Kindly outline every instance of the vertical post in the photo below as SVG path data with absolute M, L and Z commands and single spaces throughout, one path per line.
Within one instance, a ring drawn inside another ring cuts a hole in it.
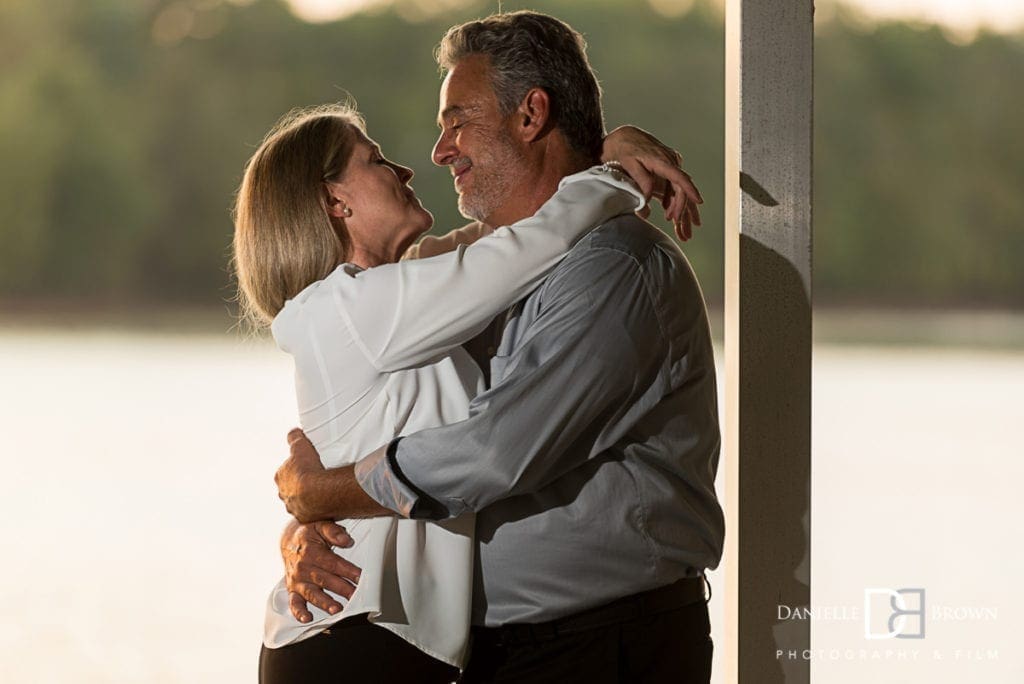
M 780 607 L 805 607 L 810 605 L 810 505 L 812 146 L 813 0 L 726 0 L 726 309 L 725 313 L 726 383 L 725 423 L 727 536 L 726 545 L 726 682 L 744 684 L 809 682 L 810 621 L 780 620 Z

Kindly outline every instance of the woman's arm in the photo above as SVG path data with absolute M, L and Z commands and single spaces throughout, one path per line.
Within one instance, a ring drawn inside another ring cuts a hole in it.
M 425 259 L 409 260 L 368 269 L 354 278 L 338 271 L 322 283 L 331 289 L 336 308 L 350 329 L 360 350 L 377 370 L 387 372 L 422 364 L 473 337 L 497 314 L 532 290 L 584 234 L 614 216 L 639 210 L 646 201 L 622 172 L 597 167 L 563 179 L 559 189 L 534 215 L 512 225 L 496 229 L 491 236 L 443 255 Z
M 701 225 L 698 205 L 704 202 L 691 178 L 682 168 L 682 159 L 677 151 L 665 145 L 651 134 L 637 127 L 626 125 L 614 130 L 605 137 L 602 152 L 602 162 L 617 161 L 640 187 L 648 201 L 655 196 L 665 209 L 665 219 L 672 222 L 677 236 L 682 242 L 692 238 L 692 225 Z M 648 213 L 641 213 L 645 219 Z
M 624 125 L 613 130 L 604 138 L 601 161 L 619 163 L 640 188 L 648 202 L 653 197 L 657 198 L 665 210 L 665 219 L 673 223 L 676 235 L 682 242 L 692 238 L 692 225 L 700 226 L 701 222 L 698 205 L 703 203 L 703 199 L 688 173 L 682 169 L 682 158 L 678 152 L 663 143 L 647 131 L 631 125 Z M 460 245 L 467 245 L 492 232 L 491 227 L 475 221 L 440 236 L 427 235 L 407 250 L 402 259 L 414 259 L 431 257 L 454 250 Z M 650 211 L 646 207 L 639 212 L 645 219 Z
M 442 236 L 427 235 L 409 248 L 402 257 L 403 260 L 426 258 L 449 252 L 461 245 L 469 245 L 494 231 L 490 227 L 478 221 L 474 221 L 465 226 L 452 230 Z

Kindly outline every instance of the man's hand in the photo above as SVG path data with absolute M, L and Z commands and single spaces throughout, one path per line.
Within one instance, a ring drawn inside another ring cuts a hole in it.
M 288 433 L 290 456 L 274 475 L 279 494 L 288 512 L 303 524 L 321 520 L 335 520 L 345 518 L 360 518 L 395 515 L 394 511 L 384 508 L 363 491 L 356 480 L 353 465 L 325 470 L 314 447 L 302 431 L 297 428 Z
M 304 523 L 332 518 L 322 495 L 324 487 L 322 481 L 327 472 L 312 444 L 300 429 L 296 428 L 287 434 L 290 448 L 290 456 L 275 473 L 275 481 L 278 487 L 279 495 L 288 511 L 300 522 Z
M 692 225 L 701 225 L 698 205 L 703 203 L 703 198 L 690 177 L 682 168 L 682 159 L 678 152 L 661 143 L 657 138 L 639 128 L 628 126 L 621 126 L 608 134 L 604 141 L 601 161 L 618 161 L 638 185 L 648 200 L 655 196 L 665 209 L 665 219 L 672 222 L 677 236 L 682 242 L 692 238 Z M 648 208 L 641 215 L 645 217 L 650 213 Z
M 354 543 L 344 528 L 332 522 L 322 521 L 306 525 L 293 521 L 287 527 L 282 535 L 280 548 L 285 568 L 285 579 L 289 594 L 289 610 L 299 622 L 308 623 L 313 617 L 308 608 L 307 602 L 331 614 L 336 614 L 344 607 L 326 593 L 325 589 L 346 598 L 350 598 L 360 577 L 360 569 L 332 552 L 331 546 L 348 547 Z

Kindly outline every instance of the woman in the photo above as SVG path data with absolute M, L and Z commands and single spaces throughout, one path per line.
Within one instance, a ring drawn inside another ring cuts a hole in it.
M 644 209 L 646 198 L 621 173 L 602 166 L 569 177 L 536 215 L 444 255 L 395 263 L 433 223 L 409 186 L 412 171 L 384 159 L 355 110 L 339 105 L 292 113 L 274 128 L 248 163 L 236 204 L 234 250 L 243 310 L 253 321 L 270 322 L 277 345 L 294 356 L 300 422 L 328 468 L 345 464 L 349 454 L 365 453 L 400 434 L 465 419 L 469 400 L 482 389 L 480 369 L 459 345 L 477 334 L 497 314 L 529 292 L 589 228 L 620 214 Z M 335 681 L 342 662 L 345 675 L 357 681 L 452 681 L 466 654 L 473 566 L 473 519 L 468 517 L 436 523 L 393 518 L 344 521 L 354 545 L 338 552 L 363 570 L 358 585 L 341 610 L 333 613 L 313 608 L 312 619 L 301 623 L 290 614 L 288 589 L 280 582 L 270 596 L 260 668 L 261 681 Z M 428 244 L 434 253 L 481 236 L 472 228 Z M 685 210 L 676 201 L 672 218 Z

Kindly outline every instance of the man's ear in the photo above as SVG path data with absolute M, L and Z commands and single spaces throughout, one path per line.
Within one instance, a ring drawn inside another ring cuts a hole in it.
M 541 137 L 551 125 L 551 102 L 549 94 L 543 88 L 534 88 L 529 90 L 522 100 L 517 110 L 516 125 L 515 133 L 525 142 L 532 142 Z

